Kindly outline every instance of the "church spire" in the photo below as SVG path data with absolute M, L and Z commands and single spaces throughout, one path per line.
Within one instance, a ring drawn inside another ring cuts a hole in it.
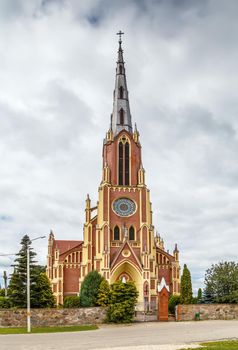
M 118 134 L 122 130 L 124 129 L 131 133 L 132 133 L 132 127 L 130 110 L 129 103 L 128 92 L 127 88 L 126 79 L 125 69 L 123 55 L 121 35 L 125 34 L 120 31 L 116 34 L 119 35 L 119 42 L 118 57 L 116 71 L 115 88 L 114 92 L 113 105 L 113 111 L 111 121 L 111 127 L 114 135 Z

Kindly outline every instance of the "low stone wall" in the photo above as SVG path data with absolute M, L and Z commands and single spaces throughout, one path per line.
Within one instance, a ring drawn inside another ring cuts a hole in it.
M 95 307 L 91 308 L 64 309 L 31 309 L 31 323 L 33 327 L 50 326 L 59 326 L 76 325 L 95 324 L 99 324 L 104 322 L 106 315 L 106 309 L 101 307 Z M 0 309 L 0 327 L 25 327 L 27 314 L 26 313 L 26 309 Z
M 196 315 L 202 320 L 225 320 L 238 319 L 238 304 L 196 304 L 192 305 L 176 305 L 176 321 L 190 321 L 196 319 Z

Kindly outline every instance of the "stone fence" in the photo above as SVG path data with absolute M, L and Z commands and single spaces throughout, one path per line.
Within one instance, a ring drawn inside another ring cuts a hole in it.
M 99 324 L 104 322 L 106 315 L 106 309 L 102 307 L 95 307 L 91 308 L 64 309 L 31 309 L 31 322 L 33 327 L 50 326 L 65 326 L 76 325 L 95 324 Z M 0 327 L 26 327 L 26 320 L 27 316 L 26 309 L 0 309 Z
M 189 321 L 198 319 L 203 320 L 225 320 L 238 319 L 238 304 L 195 304 L 191 305 L 176 305 L 176 321 Z

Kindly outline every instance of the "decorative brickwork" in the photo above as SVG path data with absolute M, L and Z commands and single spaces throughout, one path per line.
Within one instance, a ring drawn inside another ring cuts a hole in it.
M 98 324 L 103 323 L 105 319 L 106 315 L 106 309 L 101 307 L 96 307 L 92 308 L 65 309 L 31 309 L 31 321 L 33 327 L 49 326 L 68 326 L 75 325 Z M 1 309 L 0 312 L 0 327 L 26 327 L 26 309 L 19 309 L 15 310 Z
M 204 320 L 225 320 L 238 319 L 238 305 L 234 304 L 199 304 L 195 305 L 176 305 L 176 321 L 189 321 L 197 319 Z
M 47 274 L 51 282 L 53 291 L 58 305 L 63 305 L 64 298 L 68 295 L 78 295 L 85 276 L 92 270 L 97 270 L 111 284 L 123 278 L 134 281 L 139 293 L 138 304 L 140 311 L 147 310 L 148 306 L 156 304 L 158 298 L 156 290 L 163 277 L 169 287 L 169 292 L 176 295 L 180 294 L 180 277 L 179 252 L 176 245 L 172 252 L 165 249 L 164 241 L 156 231 L 153 222 L 152 204 L 150 200 L 150 192 L 146 184 L 145 173 L 142 162 L 141 146 L 139 134 L 136 126 L 132 126 L 121 41 L 119 45 L 112 113 L 110 127 L 103 142 L 103 168 L 101 181 L 98 190 L 98 201 L 92 206 L 89 195 L 87 195 L 85 210 L 85 219 L 83 235 L 83 241 L 63 241 L 55 239 L 53 232 L 49 235 L 48 249 Z

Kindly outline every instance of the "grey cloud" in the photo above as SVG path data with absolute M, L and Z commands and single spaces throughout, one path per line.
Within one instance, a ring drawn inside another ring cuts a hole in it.
M 32 235 L 47 233 L 53 228 L 58 239 L 82 239 L 85 197 L 89 192 L 95 204 L 97 200 L 97 190 L 101 175 L 101 153 L 102 141 L 109 124 L 109 117 L 111 112 L 117 45 L 114 33 L 121 28 L 126 34 L 123 40 L 132 115 L 139 128 L 143 150 L 143 159 L 148 187 L 151 191 L 155 226 L 164 237 L 166 248 L 173 249 L 175 241 L 179 244 L 181 264 L 186 262 L 191 270 L 195 289 L 202 285 L 204 272 L 210 264 L 222 260 L 236 260 L 238 195 L 237 136 L 238 125 L 237 116 L 237 55 L 237 1 L 165 1 L 83 1 L 16 1 L 14 8 L 7 2 L 1 2 L 0 9 L 2 16 L 0 36 L 1 69 L 0 76 L 1 161 L 0 180 L 1 215 L 13 219 L 0 221 L 0 252 L 19 251 L 19 242 L 24 233 Z M 38 242 L 35 246 L 40 263 L 45 264 L 46 242 Z M 0 261 L 0 265 L 10 271 L 10 261 Z

